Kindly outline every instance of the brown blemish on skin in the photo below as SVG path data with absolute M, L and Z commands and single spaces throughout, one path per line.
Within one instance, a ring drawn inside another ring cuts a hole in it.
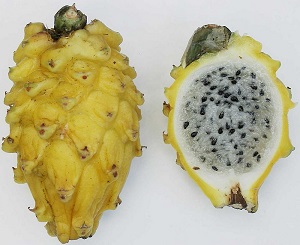
M 7 137 L 7 141 L 9 144 L 13 144 L 14 143 L 14 139 L 10 137 Z
M 242 194 L 238 183 L 235 187 L 232 187 L 230 197 L 230 201 L 229 205 L 236 205 L 236 204 L 241 206 L 242 209 L 245 209 L 247 206 L 247 204 Z
M 55 64 L 53 60 L 52 59 L 48 61 L 48 65 L 52 68 L 54 68 Z
M 44 131 L 46 130 L 42 129 L 40 131 L 39 129 L 39 134 L 42 135 L 46 132 Z

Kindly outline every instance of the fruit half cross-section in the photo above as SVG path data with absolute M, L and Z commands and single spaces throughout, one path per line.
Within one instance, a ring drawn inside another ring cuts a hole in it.
M 245 209 L 251 212 L 256 212 L 258 205 L 257 197 L 259 188 L 270 171 L 273 165 L 279 158 L 288 156 L 293 149 L 289 139 L 287 113 L 294 105 L 291 100 L 291 93 L 275 75 L 280 63 L 261 52 L 261 44 L 248 36 L 241 36 L 237 33 L 232 33 L 228 28 L 215 25 L 207 25 L 196 30 L 187 47 L 181 61 L 181 65 L 173 68 L 171 75 L 175 80 L 171 86 L 165 89 L 165 94 L 170 104 L 164 103 L 163 112 L 168 118 L 168 132 L 164 134 L 164 141 L 172 145 L 177 152 L 177 161 L 188 173 L 202 189 L 209 198 L 215 207 L 231 206 L 240 209 Z
M 9 77 L 13 82 L 13 88 L 5 95 L 5 104 L 10 106 L 5 120 L 10 126 L 10 133 L 4 140 L 2 149 L 7 152 L 16 152 L 18 156 L 17 166 L 14 170 L 15 181 L 19 183 L 27 183 L 35 201 L 35 207 L 31 209 L 39 221 L 47 222 L 46 227 L 50 235 L 56 236 L 63 244 L 72 239 L 91 237 L 96 231 L 100 217 L 105 210 L 115 209 L 120 202 L 119 194 L 125 182 L 133 157 L 142 155 L 139 134 L 139 121 L 142 117 L 138 106 L 143 104 L 143 95 L 137 89 L 132 80 L 137 76 L 134 68 L 130 67 L 128 57 L 120 53 L 121 35 L 113 31 L 97 19 L 86 25 L 86 16 L 73 6 L 64 6 L 55 16 L 55 29 L 48 29 L 41 23 L 30 23 L 26 26 L 24 39 L 14 54 L 15 67 L 10 68 Z

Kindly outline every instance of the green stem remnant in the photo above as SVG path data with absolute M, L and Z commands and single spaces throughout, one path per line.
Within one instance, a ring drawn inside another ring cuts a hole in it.
M 228 44 L 231 35 L 231 31 L 227 27 L 210 24 L 197 29 L 190 40 L 182 58 L 181 63 L 184 68 L 194 61 L 198 59 L 206 53 L 218 52 L 219 51 L 226 48 Z
M 87 17 L 81 11 L 76 9 L 75 5 L 74 3 L 71 7 L 67 5 L 63 7 L 55 14 L 54 21 L 54 29 L 52 29 L 48 30 L 51 36 L 54 40 L 58 40 L 61 36 L 67 36 L 72 32 L 77 30 L 82 29 L 86 26 L 87 21 Z

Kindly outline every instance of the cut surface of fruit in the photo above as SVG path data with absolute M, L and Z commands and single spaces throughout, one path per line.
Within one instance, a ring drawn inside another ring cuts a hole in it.
M 45 227 L 50 235 L 57 236 L 60 242 L 64 243 L 74 239 L 91 237 L 95 233 L 101 216 L 104 211 L 116 208 L 121 202 L 119 195 L 128 175 L 132 159 L 142 154 L 139 135 L 139 121 L 142 115 L 139 107 L 144 101 L 142 93 L 138 91 L 133 81 L 136 76 L 135 70 L 130 66 L 128 57 L 120 53 L 121 35 L 110 29 L 97 19 L 86 25 L 86 16 L 73 6 L 64 6 L 55 16 L 55 29 L 48 29 L 41 23 L 30 23 L 26 26 L 24 39 L 14 54 L 15 67 L 10 68 L 9 77 L 14 83 L 12 89 L 5 95 L 5 104 L 10 107 L 5 120 L 10 126 L 10 134 L 3 140 L 2 149 L 7 152 L 16 152 L 18 156 L 18 164 L 14 169 L 15 181 L 19 183 L 27 183 L 35 201 L 35 207 L 30 209 L 36 215 L 38 220 L 47 223 Z
M 166 143 L 171 143 L 178 153 L 178 161 L 182 166 L 200 186 L 216 207 L 230 206 L 241 209 L 246 209 L 250 212 L 257 211 L 257 198 L 258 190 L 273 165 L 279 158 L 287 156 L 293 149 L 288 134 L 287 113 L 289 109 L 293 107 L 289 90 L 276 78 L 276 71 L 281 64 L 260 51 L 262 45 L 248 36 L 241 36 L 236 33 L 229 33 L 227 28 L 214 25 L 207 25 L 197 30 L 191 39 L 181 62 L 181 66 L 173 68 L 171 75 L 175 80 L 171 87 L 164 90 L 169 104 L 164 103 L 165 113 L 169 118 L 168 133 L 164 137 Z

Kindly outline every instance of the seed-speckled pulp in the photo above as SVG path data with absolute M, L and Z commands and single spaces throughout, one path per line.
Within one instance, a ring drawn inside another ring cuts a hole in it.
M 203 168 L 204 167 L 211 170 L 225 172 L 232 169 L 237 173 L 242 173 L 250 171 L 254 167 L 259 164 L 266 151 L 269 146 L 272 133 L 278 129 L 278 125 L 274 121 L 276 101 L 277 98 L 273 99 L 272 93 L 278 96 L 265 70 L 246 62 L 231 62 L 226 62 L 208 71 L 197 74 L 192 74 L 193 78 L 180 94 L 184 94 L 182 98 L 177 99 L 182 102 L 178 112 L 181 116 L 177 118 L 180 122 L 175 124 L 182 125 L 182 131 L 183 144 L 187 144 L 194 157 L 198 159 L 195 167 Z M 273 140 L 272 144 L 277 144 Z

